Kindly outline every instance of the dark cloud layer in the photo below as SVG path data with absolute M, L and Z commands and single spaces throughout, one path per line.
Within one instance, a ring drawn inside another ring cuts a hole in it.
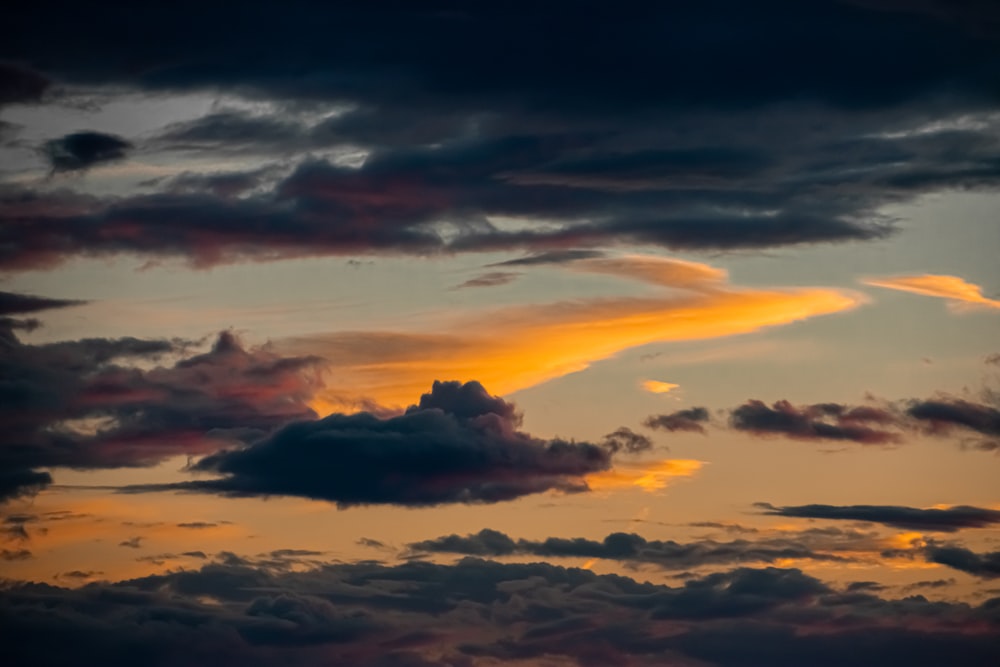
M 527 555 L 548 558 L 595 558 L 613 560 L 634 564 L 645 563 L 672 570 L 684 570 L 708 566 L 748 563 L 771 563 L 784 559 L 796 559 L 846 562 L 852 559 L 835 552 L 857 549 L 862 543 L 871 548 L 871 536 L 853 533 L 806 533 L 785 538 L 766 538 L 720 542 L 706 539 L 683 543 L 672 541 L 649 540 L 635 533 L 612 533 L 600 541 L 581 538 L 549 538 L 539 541 L 520 539 L 516 540 L 499 531 L 484 529 L 478 533 L 462 536 L 456 534 L 409 544 L 408 549 L 413 553 L 448 553 L 489 557 Z
M 322 564 L 294 572 L 231 554 L 222 554 L 204 567 L 116 582 L 90 583 L 74 590 L 40 584 L 15 584 L 0 590 L 0 621 L 5 629 L 5 658 L 12 664 L 63 665 L 80 658 L 109 667 L 139 664 L 176 665 L 355 665 L 359 667 L 478 667 L 517 660 L 583 665 L 711 664 L 720 667 L 851 664 L 869 667 L 897 664 L 925 667 L 947 664 L 969 667 L 993 666 L 1000 656 L 996 599 L 974 605 L 929 601 L 920 596 L 889 600 L 867 591 L 842 592 L 796 569 L 740 568 L 693 578 L 678 587 L 641 583 L 630 578 L 536 563 L 506 564 L 468 558 L 450 566 L 416 562 L 395 566 L 375 564 Z
M 132 491 L 177 489 L 240 496 L 290 495 L 332 501 L 341 506 L 376 504 L 423 506 L 450 503 L 492 503 L 550 490 L 573 492 L 587 490 L 584 475 L 610 468 L 612 450 L 588 443 L 540 440 L 518 430 L 520 419 L 512 404 L 489 394 L 479 383 L 435 382 L 432 389 L 402 415 L 383 418 L 368 413 L 332 414 L 316 421 L 297 421 L 246 448 L 222 452 L 205 457 L 192 466 L 194 470 L 221 473 L 221 478 L 126 489 Z
M 810 505 L 779 507 L 766 503 L 757 503 L 757 507 L 763 510 L 765 514 L 781 516 L 834 520 L 867 521 L 910 530 L 927 531 L 952 532 L 968 528 L 982 528 L 1000 524 L 1000 511 L 970 506 L 957 506 L 941 509 L 936 508 L 926 509 L 898 506 L 863 505 L 839 506 L 816 504 Z
M 254 441 L 290 421 L 316 415 L 306 404 L 320 385 L 317 358 L 281 357 L 265 349 L 245 349 L 231 333 L 222 333 L 208 353 L 190 355 L 188 341 L 125 339 L 87 339 L 35 345 L 21 343 L 9 330 L 0 343 L 0 500 L 32 493 L 52 482 L 50 473 L 39 469 L 65 467 L 84 469 L 148 466 L 175 455 L 208 453 L 235 441 Z M 153 365 L 168 358 L 173 365 Z
M 0 58 L 25 63 L 62 82 L 160 92 L 213 91 L 265 104 L 218 109 L 200 119 L 172 125 L 147 142 L 152 151 L 248 155 L 298 167 L 247 194 L 252 172 L 218 175 L 227 182 L 189 180 L 184 188 L 111 200 L 8 186 L 0 219 L 0 269 L 17 270 L 60 262 L 69 257 L 128 253 L 185 259 L 197 265 L 319 255 L 527 249 L 525 264 L 614 244 L 651 244 L 677 249 L 739 249 L 881 239 L 896 228 L 878 209 L 944 188 L 995 188 L 1000 181 L 1000 131 L 985 114 L 1000 100 L 994 80 L 1000 61 L 1000 44 L 987 9 L 963 4 L 963 11 L 900 11 L 899 3 L 765 1 L 753 4 L 722 0 L 687 6 L 633 0 L 615 4 L 544 3 L 285 3 L 279 16 L 265 6 L 250 2 L 234 24 L 230 10 L 214 3 L 106 11 L 99 20 L 72 2 L 19 7 L 17 26 L 0 40 Z M 95 151 L 65 146 L 56 168 L 83 167 L 128 148 L 103 139 Z M 10 87 L 27 99 L 40 94 L 40 84 Z M 142 39 L 122 40 L 140 24 Z M 355 158 L 305 159 L 316 154 Z

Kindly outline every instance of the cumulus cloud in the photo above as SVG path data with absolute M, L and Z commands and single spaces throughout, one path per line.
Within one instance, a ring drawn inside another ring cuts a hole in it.
M 203 458 L 193 465 L 194 470 L 222 474 L 217 479 L 134 487 L 125 490 L 140 491 L 177 489 L 240 496 L 289 495 L 332 501 L 343 507 L 372 504 L 424 506 L 452 503 L 495 503 L 545 491 L 579 492 L 588 490 L 586 476 L 611 468 L 611 448 L 585 443 L 538 439 L 518 430 L 521 418 L 512 404 L 489 394 L 478 382 L 435 382 L 431 390 L 401 415 L 381 419 L 369 413 L 332 414 L 315 421 L 296 421 L 246 448 L 220 452 Z
M 1000 300 L 985 297 L 980 286 L 968 282 L 959 277 L 947 275 L 914 275 L 880 278 L 871 278 L 864 280 L 865 284 L 929 296 L 947 299 L 953 304 L 979 306 L 987 308 L 1000 308 Z
M 51 483 L 50 468 L 94 469 L 153 465 L 171 456 L 212 452 L 229 443 L 256 439 L 292 420 L 316 416 L 307 404 L 320 385 L 318 359 L 307 357 L 282 357 L 266 349 L 245 349 L 234 335 L 224 331 L 207 353 L 190 355 L 191 342 L 178 340 L 88 339 L 33 345 L 21 343 L 11 332 L 0 343 L 0 424 L 4 433 L 0 438 L 0 499 L 30 494 Z M 155 365 L 170 357 L 173 365 Z
M 916 508 L 901 506 L 861 505 L 840 506 L 816 504 L 811 505 L 778 507 L 767 503 L 757 503 L 756 506 L 765 514 L 781 516 L 835 520 L 866 521 L 904 529 L 922 531 L 954 532 L 968 528 L 984 528 L 1000 523 L 1000 510 L 961 505 L 944 508 Z

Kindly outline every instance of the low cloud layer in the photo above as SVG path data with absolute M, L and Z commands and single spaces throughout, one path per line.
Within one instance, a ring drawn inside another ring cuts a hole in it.
M 541 563 L 507 564 L 469 558 L 452 565 L 413 562 L 396 566 L 376 564 L 318 564 L 294 571 L 228 553 L 199 568 L 115 582 L 91 583 L 75 589 L 37 584 L 16 584 L 0 590 L 0 621 L 7 632 L 5 655 L 13 664 L 63 665 L 85 654 L 91 662 L 113 667 L 154 662 L 165 667 L 195 664 L 285 665 L 348 664 L 360 667 L 477 667 L 517 661 L 575 665 L 711 664 L 720 667 L 809 664 L 824 667 L 847 664 L 871 667 L 902 663 L 916 667 L 957 664 L 969 667 L 992 667 L 1000 657 L 995 598 L 975 605 L 928 601 L 919 595 L 896 600 L 865 590 L 844 591 L 795 569 L 743 567 L 692 578 L 680 586 L 666 586 Z
M 576 558 L 612 560 L 630 564 L 650 564 L 668 570 L 687 570 L 705 567 L 796 560 L 847 562 L 856 561 L 856 554 L 844 553 L 872 550 L 877 541 L 870 535 L 853 532 L 806 532 L 785 536 L 762 537 L 752 540 L 743 539 L 725 542 L 705 539 L 681 543 L 671 540 L 649 540 L 635 533 L 613 533 L 600 540 L 550 537 L 544 540 L 514 539 L 499 531 L 484 529 L 478 533 L 462 536 L 455 534 L 408 544 L 410 554 L 448 553 L 484 557 L 531 556 L 546 558 Z

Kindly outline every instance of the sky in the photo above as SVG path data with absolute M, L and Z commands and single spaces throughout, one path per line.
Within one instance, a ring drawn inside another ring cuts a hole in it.
M 470 667 L 1000 665 L 1000 9 L 986 0 L 707 0 L 700 2 L 255 2 L 25 3 L 4 10 L 0 30 L 0 614 L 4 663 L 188 666 Z

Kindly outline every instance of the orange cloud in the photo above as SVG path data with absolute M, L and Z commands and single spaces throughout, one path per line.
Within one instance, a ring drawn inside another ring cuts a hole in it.
M 635 487 L 647 492 L 653 492 L 665 488 L 674 477 L 691 477 L 701 469 L 705 463 L 701 461 L 688 459 L 669 459 L 657 461 L 628 463 L 618 462 L 613 469 L 587 475 L 585 481 L 592 491 L 613 491 Z
M 679 387 L 679 384 L 653 380 L 646 380 L 641 383 L 642 388 L 650 393 L 661 394 L 667 393 Z
M 929 296 L 948 299 L 959 304 L 968 304 L 992 308 L 1000 308 L 1000 300 L 990 299 L 983 295 L 981 287 L 956 276 L 926 274 L 928 275 L 902 276 L 864 279 L 865 284 Z
M 363 405 L 365 400 L 385 405 L 405 406 L 429 387 L 435 379 L 478 380 L 492 392 L 503 395 L 587 368 L 591 363 L 611 357 L 624 350 L 652 343 L 727 337 L 855 308 L 864 298 L 856 293 L 827 288 L 740 288 L 727 285 L 725 272 L 706 265 L 656 257 L 631 256 L 614 259 L 584 260 L 573 264 L 576 269 L 640 280 L 666 289 L 654 296 L 589 299 L 487 310 L 452 321 L 438 333 L 369 332 L 335 333 L 286 341 L 289 347 L 328 359 L 337 385 L 329 387 L 311 407 L 322 413 Z

